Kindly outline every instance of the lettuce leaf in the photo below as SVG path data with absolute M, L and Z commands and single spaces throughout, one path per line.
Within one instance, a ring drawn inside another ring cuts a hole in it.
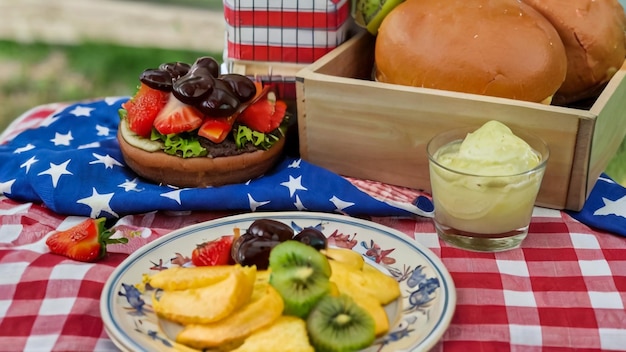
M 234 137 L 237 148 L 242 148 L 247 142 L 251 143 L 258 148 L 266 150 L 270 149 L 280 138 L 285 136 L 287 130 L 290 123 L 290 116 L 286 115 L 281 124 L 278 128 L 270 133 L 264 133 L 250 129 L 250 128 L 244 125 L 239 125 L 234 133 Z
M 151 140 L 159 140 L 164 143 L 164 147 L 163 151 L 168 154 L 186 158 L 204 156 L 208 154 L 207 150 L 202 146 L 198 140 L 198 137 L 191 134 L 176 134 L 164 135 L 152 128 Z

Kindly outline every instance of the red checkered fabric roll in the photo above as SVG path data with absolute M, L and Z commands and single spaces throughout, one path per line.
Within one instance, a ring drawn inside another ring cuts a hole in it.
M 226 59 L 279 62 L 302 63 L 311 63 L 338 46 L 346 40 L 350 26 L 350 0 L 224 0 L 224 14 L 226 22 Z

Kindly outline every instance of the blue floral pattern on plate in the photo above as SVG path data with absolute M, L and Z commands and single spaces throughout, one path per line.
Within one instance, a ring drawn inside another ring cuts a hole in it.
M 372 222 L 335 214 L 300 212 L 279 212 L 275 213 L 254 213 L 219 219 L 177 230 L 147 245 L 127 258 L 114 272 L 106 283 L 101 299 L 101 311 L 106 330 L 113 341 L 120 349 L 129 351 L 150 350 L 173 351 L 190 350 L 169 338 L 172 334 L 171 330 L 163 327 L 168 325 L 157 318 L 151 306 L 152 289 L 143 283 L 146 275 L 175 266 L 190 265 L 189 255 L 196 244 L 232 233 L 234 228 L 246 229 L 254 220 L 261 218 L 271 218 L 291 225 L 295 232 L 310 226 L 317 227 L 325 233 L 331 246 L 350 248 L 362 254 L 369 263 L 398 280 L 403 296 L 385 307 L 390 320 L 390 332 L 377 340 L 367 351 L 414 351 L 430 349 L 447 329 L 455 309 L 456 296 L 453 282 L 448 272 L 438 258 L 429 250 L 400 232 Z

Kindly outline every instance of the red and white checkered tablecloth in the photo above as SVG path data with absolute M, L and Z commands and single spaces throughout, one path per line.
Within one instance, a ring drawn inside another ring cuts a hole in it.
M 431 249 L 443 262 L 451 274 L 457 289 L 457 307 L 450 326 L 433 350 L 438 351 L 599 351 L 626 350 L 626 238 L 608 233 L 595 231 L 560 211 L 535 208 L 529 234 L 520 249 L 495 254 L 469 252 L 453 248 L 437 239 L 431 220 L 377 217 L 370 219 L 401 231 Z M 109 246 L 110 256 L 95 264 L 80 263 L 48 253 L 44 240 L 51 231 L 77 223 L 81 218 L 56 214 L 38 204 L 22 203 L 0 196 L 0 351 L 112 351 L 117 350 L 104 330 L 100 314 L 100 294 L 104 284 L 116 266 L 140 246 L 181 227 L 227 215 L 223 213 L 190 212 L 184 213 L 155 212 L 123 217 L 108 225 L 131 240 L 128 245 Z M 354 184 L 374 195 L 399 201 L 407 201 L 415 197 L 412 190 L 362 180 L 350 179 Z M 14 123 L 0 138 L 0 144 L 23 128 L 33 127 L 62 105 L 41 106 Z

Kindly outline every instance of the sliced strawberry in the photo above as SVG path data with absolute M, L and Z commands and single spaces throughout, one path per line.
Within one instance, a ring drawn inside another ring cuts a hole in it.
M 112 232 L 105 229 L 105 218 L 92 219 L 90 218 L 64 231 L 56 232 L 46 239 L 46 244 L 52 253 L 63 255 L 71 259 L 84 262 L 94 262 L 103 257 L 106 253 L 106 245 L 116 243 L 127 243 L 129 239 L 123 238 L 115 239 L 111 239 Z
M 239 116 L 238 121 L 252 129 L 264 133 L 268 133 L 279 127 L 285 116 L 287 108 L 287 106 L 285 102 L 281 100 L 276 100 L 274 95 L 270 92 L 267 99 L 261 99 L 246 108 Z
M 184 132 L 192 131 L 201 126 L 204 116 L 195 108 L 181 102 L 172 95 L 165 106 L 159 112 L 154 121 L 154 126 L 160 133 L 165 135 L 170 134 L 176 134 Z
M 233 241 L 233 236 L 223 236 L 218 239 L 200 244 L 192 251 L 191 261 L 196 266 L 205 266 L 226 265 L 231 262 L 231 249 Z
M 154 89 L 142 83 L 136 94 L 128 101 L 121 105 L 127 112 L 127 119 L 129 124 L 129 128 L 134 132 L 139 135 L 146 138 L 150 136 L 154 120 L 158 114 L 168 101 L 170 94 L 165 92 Z

